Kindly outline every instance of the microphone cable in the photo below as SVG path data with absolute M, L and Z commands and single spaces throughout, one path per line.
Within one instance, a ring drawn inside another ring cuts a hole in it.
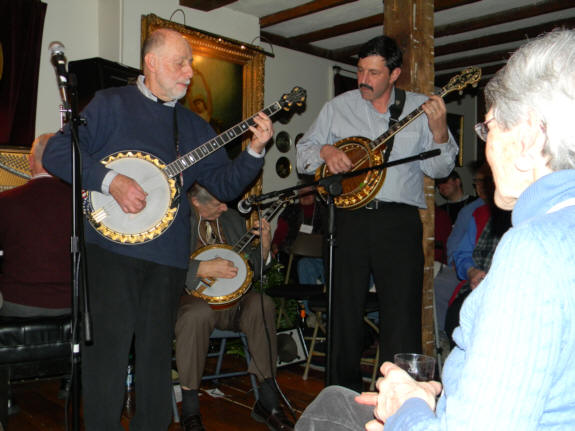
M 276 391 L 280 396 L 292 416 L 295 424 L 297 420 L 296 414 L 291 404 L 279 386 L 277 379 L 277 366 L 275 376 L 273 371 L 276 364 L 273 363 L 272 356 L 272 342 L 270 332 L 265 315 L 264 299 L 263 278 L 263 269 L 265 265 L 263 257 L 262 225 L 262 216 L 261 207 L 258 206 L 258 214 L 260 234 L 259 254 L 260 262 L 259 272 L 260 286 L 260 307 L 268 348 L 268 356 L 271 373 L 271 378 L 274 384 Z M 255 363 L 255 365 L 263 376 L 261 370 Z M 276 344 L 277 342 L 277 327 L 276 329 Z M 250 352 L 252 359 L 254 355 Z

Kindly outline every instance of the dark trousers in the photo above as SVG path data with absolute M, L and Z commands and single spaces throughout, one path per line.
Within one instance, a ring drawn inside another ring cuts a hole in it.
M 89 294 L 93 328 L 93 344 L 83 346 L 82 357 L 82 375 L 85 427 L 87 431 L 123 430 L 120 420 L 122 410 L 129 353 L 133 336 L 135 345 L 135 379 L 137 406 L 135 415 L 130 426 L 130 430 L 166 430 L 171 422 L 171 371 L 173 332 L 178 300 L 183 290 L 186 271 L 112 253 L 94 245 L 88 245 L 87 251 Z
M 393 354 L 400 352 L 421 352 L 421 317 L 423 270 L 422 227 L 418 209 L 409 205 L 389 203 L 378 209 L 336 210 L 336 245 L 334 257 L 334 277 L 332 318 L 333 322 L 331 371 L 327 383 L 339 385 L 361 392 L 362 388 L 360 365 L 363 346 L 363 317 L 371 272 L 376 286 L 380 313 L 379 325 L 380 333 L 380 361 L 393 361 Z

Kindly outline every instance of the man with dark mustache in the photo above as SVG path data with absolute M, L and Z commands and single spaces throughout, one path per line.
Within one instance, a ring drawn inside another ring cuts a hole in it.
M 418 209 L 426 207 L 423 186 L 423 174 L 436 178 L 446 177 L 451 171 L 458 148 L 447 127 L 445 102 L 437 95 L 427 96 L 397 89 L 394 85 L 401 72 L 402 54 L 395 41 L 383 35 L 369 41 L 360 49 L 358 65 L 358 89 L 339 95 L 324 106 L 315 122 L 297 145 L 297 166 L 301 173 L 311 174 L 323 163 L 335 174 L 351 171 L 352 163 L 348 155 L 332 144 L 352 136 L 363 136 L 372 140 L 384 133 L 394 121 L 400 120 L 421 105 L 425 114 L 416 119 L 395 136 L 389 155 L 389 162 L 429 150 L 441 149 L 441 156 L 387 168 L 385 182 L 373 200 L 363 207 L 352 211 L 342 208 L 336 210 L 336 240 L 333 297 L 333 355 L 328 383 L 341 385 L 359 391 L 363 390 L 359 364 L 362 352 L 362 317 L 371 274 L 375 282 L 380 310 L 380 361 L 392 361 L 396 352 L 421 352 L 421 312 L 423 269 L 422 226 Z

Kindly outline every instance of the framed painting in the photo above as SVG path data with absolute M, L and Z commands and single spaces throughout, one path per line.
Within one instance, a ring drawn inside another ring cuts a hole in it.
M 458 145 L 459 149 L 458 157 L 456 162 L 456 166 L 461 167 L 463 166 L 463 137 L 464 116 L 457 114 L 447 113 L 447 125 L 453 136 Z
M 141 17 L 141 45 L 150 33 L 161 28 L 168 28 L 180 32 L 193 49 L 193 65 L 194 75 L 185 97 L 180 100 L 183 105 L 195 112 L 212 125 L 217 134 L 221 133 L 262 109 L 264 100 L 264 72 L 265 54 L 259 48 L 240 42 L 202 31 L 149 14 Z M 231 158 L 237 156 L 246 147 L 250 137 L 249 133 L 226 145 L 226 149 Z M 247 195 L 260 194 L 262 186 L 260 177 Z

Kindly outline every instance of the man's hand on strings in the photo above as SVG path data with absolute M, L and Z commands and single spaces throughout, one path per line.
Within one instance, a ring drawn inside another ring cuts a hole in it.
M 147 194 L 137 182 L 131 178 L 121 174 L 117 174 L 110 184 L 109 191 L 125 213 L 138 213 L 144 209 L 146 205 L 146 200 Z
M 353 164 L 347 155 L 341 150 L 337 148 L 332 145 L 327 144 L 323 145 L 320 151 L 320 156 L 325 162 L 330 172 L 333 174 L 343 173 L 349 171 L 353 166 Z

